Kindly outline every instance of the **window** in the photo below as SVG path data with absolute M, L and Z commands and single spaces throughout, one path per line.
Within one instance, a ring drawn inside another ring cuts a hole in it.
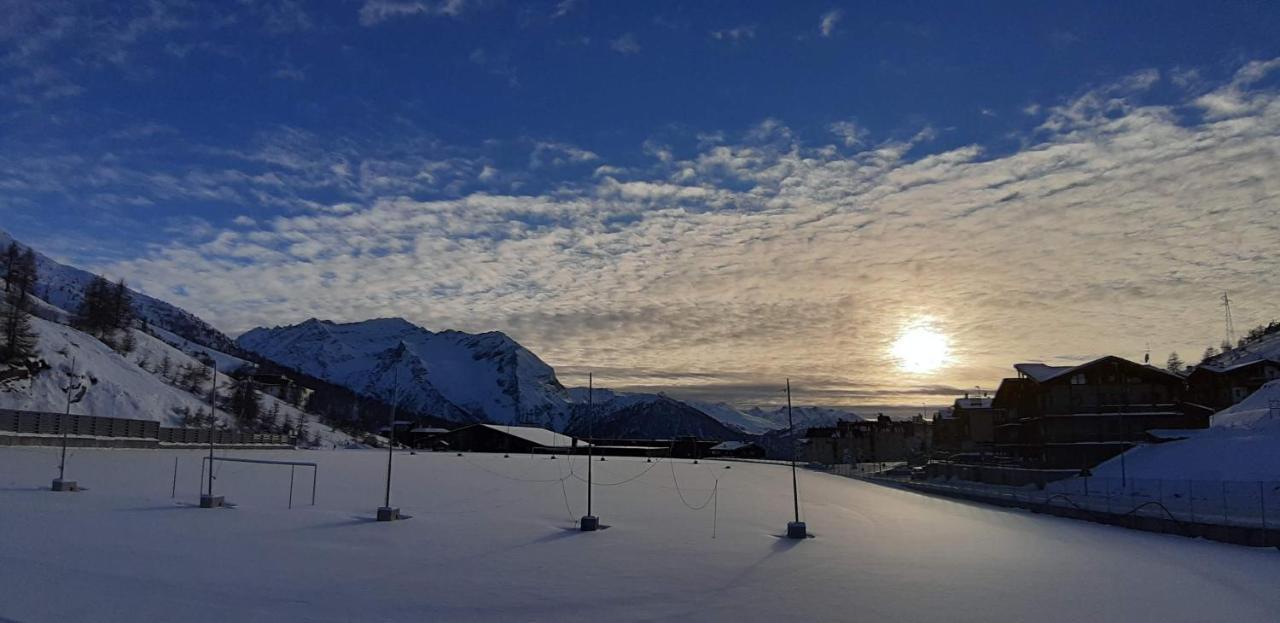
M 1083 385 L 1087 384 L 1086 377 L 1084 373 L 1078 373 L 1071 376 L 1070 383 L 1073 385 Z

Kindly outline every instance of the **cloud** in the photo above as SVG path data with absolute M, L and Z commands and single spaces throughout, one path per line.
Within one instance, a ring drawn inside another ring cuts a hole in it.
M 285 60 L 275 71 L 272 72 L 272 76 L 278 79 L 294 81 L 303 81 L 307 78 L 304 70 Z
M 851 121 L 840 121 L 830 124 L 828 128 L 830 132 L 841 138 L 843 144 L 847 147 L 853 147 L 861 144 L 867 133 L 865 129 Z
M 435 329 L 506 330 L 553 365 L 602 370 L 603 383 L 632 388 L 664 386 L 677 395 L 754 400 L 760 389 L 789 376 L 828 405 L 946 400 L 956 387 L 993 386 L 1020 360 L 1049 360 L 1058 354 L 1141 356 L 1149 339 L 1155 352 L 1199 352 L 1221 333 L 1217 297 L 1226 289 L 1262 322 L 1280 269 L 1280 188 L 1274 138 L 1280 134 L 1280 95 L 1266 86 L 1272 61 L 1244 65 L 1232 80 L 1162 104 L 1146 103 L 1163 72 L 1146 71 L 1089 88 L 1040 112 L 1047 120 L 1009 151 L 935 141 L 933 129 L 879 136 L 846 119 L 829 123 L 840 148 L 821 138 L 812 144 L 779 117 L 733 132 L 646 141 L 644 162 L 624 169 L 581 147 L 553 140 L 528 140 L 514 167 L 406 132 L 395 136 L 326 138 L 288 127 L 261 134 L 238 149 L 217 152 L 211 166 L 158 169 L 148 160 L 73 152 L 0 154 L 0 203 L 51 195 L 121 203 L 140 200 L 162 205 L 198 200 L 249 218 L 203 224 L 128 259 L 98 265 L 234 331 L 319 316 L 343 321 L 398 314 Z M 897 370 L 889 350 L 899 334 L 924 317 L 949 337 L 954 359 L 938 373 L 913 375 Z M 518 191 L 524 155 L 545 183 Z M 1209 114 L 1220 101 L 1231 101 L 1230 115 Z
M 556 167 L 591 162 L 599 159 L 598 155 L 590 151 L 569 144 L 556 142 L 537 142 L 530 156 L 530 168 L 537 168 L 552 166 Z
M 404 0 L 365 0 L 358 13 L 360 24 L 364 26 L 374 26 L 389 21 L 411 16 L 442 16 L 457 17 L 483 3 L 476 0 L 442 0 L 433 2 Z
M 819 30 L 821 36 L 829 38 L 833 35 L 838 24 L 843 17 L 844 13 L 842 9 L 834 9 L 825 13 L 820 17 Z
M 753 24 L 748 25 L 741 25 L 730 28 L 712 31 L 710 32 L 711 37 L 717 40 L 724 40 L 734 42 L 755 38 L 756 34 L 757 26 Z
M 642 50 L 635 35 L 631 33 L 625 33 L 619 37 L 610 41 L 610 48 L 615 51 L 625 55 L 637 54 Z
M 555 8 L 552 14 L 552 19 L 557 19 L 563 17 L 575 9 L 582 3 L 581 0 L 561 0 L 555 4 Z
M 1280 58 L 1266 61 L 1251 61 L 1238 70 L 1230 83 L 1224 87 L 1204 94 L 1194 100 L 1193 104 L 1204 110 L 1207 116 L 1214 119 L 1224 119 L 1256 112 L 1261 108 L 1271 104 L 1266 95 L 1252 95 L 1247 92 L 1248 87 L 1261 80 L 1270 73 L 1280 68 Z

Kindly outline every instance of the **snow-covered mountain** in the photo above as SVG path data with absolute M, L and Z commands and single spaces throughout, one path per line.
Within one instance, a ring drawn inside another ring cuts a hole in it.
M 161 328 L 181 338 L 222 353 L 234 354 L 236 350 L 234 342 L 226 335 L 195 315 L 171 304 L 131 289 L 134 306 L 138 317 L 152 326 Z M 80 305 L 85 287 L 94 277 L 93 273 L 60 263 L 34 249 L 38 273 L 38 283 L 34 293 L 37 297 L 66 312 L 74 312 Z M 0 229 L 0 249 L 6 247 L 15 240 L 7 233 Z
M 789 426 L 786 406 L 769 408 L 754 407 L 744 410 L 725 403 L 711 403 L 692 401 L 684 401 L 688 404 L 709 415 L 728 427 L 753 435 L 760 435 L 775 431 L 786 430 Z M 832 426 L 839 420 L 853 421 L 865 419 L 859 415 L 845 409 L 810 406 L 792 406 L 792 416 L 796 430 L 802 432 L 810 427 Z
M 689 403 L 660 394 L 615 392 L 611 390 L 598 388 L 592 393 L 592 401 L 587 403 L 587 388 L 575 388 L 568 391 L 572 400 L 572 416 L 566 430 L 570 435 L 612 439 L 672 439 L 684 436 L 694 436 L 706 439 L 730 440 L 743 438 L 749 434 L 741 429 L 728 425 Z
M 413 411 L 455 421 L 532 424 L 563 430 L 569 420 L 571 398 L 556 377 L 553 369 L 511 338 L 497 331 L 475 335 L 457 331 L 433 332 L 397 317 L 343 324 L 313 319 L 296 325 L 250 330 L 237 339 L 238 346 L 277 363 L 352 390 L 398 403 Z
M 123 355 L 90 335 L 46 318 L 50 316 L 65 316 L 65 311 L 38 299 L 33 301 L 36 313 L 31 319 L 32 328 L 38 337 L 33 364 L 25 370 L 15 368 L 8 371 L 16 374 L 0 382 L 0 408 L 62 413 L 67 407 L 65 387 L 75 378 L 87 388 L 82 399 L 71 407 L 72 414 L 91 415 L 158 421 L 165 426 L 181 426 L 185 415 L 208 411 L 206 390 L 193 394 L 164 379 L 181 368 L 203 365 L 193 357 L 163 340 L 138 329 L 131 329 L 135 346 L 131 352 Z M 309 431 L 318 435 L 322 444 L 347 444 L 352 440 L 346 435 L 318 422 L 316 418 L 273 396 L 260 393 L 259 398 L 264 412 L 275 410 L 283 423 L 286 418 L 293 422 L 306 421 Z M 233 380 L 220 374 L 218 391 L 224 396 L 231 393 Z M 220 409 L 215 412 L 225 424 L 231 425 L 235 418 Z

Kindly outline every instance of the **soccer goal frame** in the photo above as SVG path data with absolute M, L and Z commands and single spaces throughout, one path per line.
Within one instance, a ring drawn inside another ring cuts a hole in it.
M 295 474 L 297 467 L 310 467 L 313 471 L 313 477 L 310 506 L 315 506 L 318 477 L 318 465 L 313 462 L 287 461 L 225 457 L 213 457 L 203 456 L 201 466 L 201 479 L 203 483 L 206 466 L 210 461 L 216 461 L 257 464 L 284 465 L 290 466 L 290 482 L 288 500 L 288 508 L 292 508 Z M 208 465 L 208 469 L 212 470 L 212 465 Z

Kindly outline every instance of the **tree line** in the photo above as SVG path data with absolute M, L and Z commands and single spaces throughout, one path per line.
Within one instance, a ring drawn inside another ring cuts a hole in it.
M 5 282 L 3 303 L 0 307 L 0 363 L 19 364 L 35 356 L 39 336 L 32 328 L 30 317 L 33 305 L 32 296 L 38 282 L 38 271 L 34 251 L 11 241 L 4 251 L 2 268 Z

